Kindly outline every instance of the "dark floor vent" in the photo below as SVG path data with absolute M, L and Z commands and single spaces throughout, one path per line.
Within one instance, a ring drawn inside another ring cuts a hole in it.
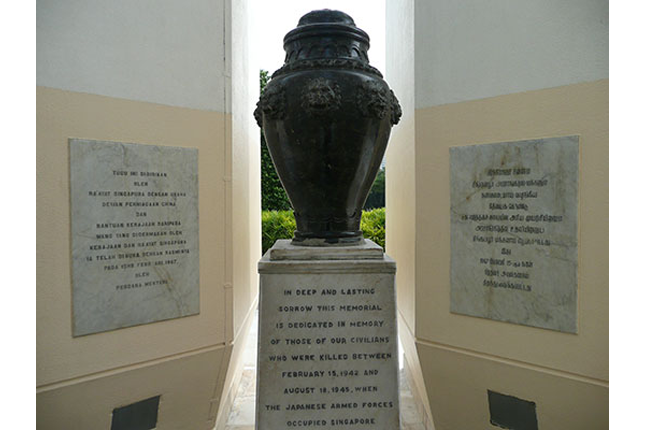
M 114 409 L 112 413 L 112 421 L 111 430 L 150 430 L 157 427 L 158 409 L 160 396 L 157 396 L 125 406 Z
M 490 416 L 490 423 L 495 426 L 505 429 L 512 430 L 538 430 L 536 407 L 536 403 L 524 400 L 512 396 L 501 394 L 488 389 L 488 397 Z

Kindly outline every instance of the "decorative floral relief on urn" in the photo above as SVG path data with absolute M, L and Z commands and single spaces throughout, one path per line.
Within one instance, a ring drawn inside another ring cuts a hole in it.
M 365 81 L 358 90 L 356 101 L 358 108 L 364 116 L 368 117 L 372 116 L 381 119 L 388 113 L 390 105 L 389 92 L 387 87 L 376 81 Z
M 297 227 L 293 244 L 308 246 L 357 244 L 363 241 L 360 223 L 362 208 L 378 171 L 387 145 L 391 128 L 401 118 L 401 109 L 398 101 L 378 70 L 370 65 L 368 60 L 369 36 L 357 27 L 350 16 L 340 11 L 321 10 L 308 13 L 301 18 L 297 27 L 284 37 L 284 47 L 287 54 L 285 64 L 272 75 L 254 113 L 256 119 L 263 129 L 269 151 L 281 181 L 293 206 Z
M 313 115 L 322 115 L 327 114 L 340 108 L 341 102 L 341 98 L 340 89 L 338 84 L 322 77 L 312 79 L 308 82 L 303 90 L 302 97 L 302 107 L 309 113 Z
M 394 125 L 398 124 L 402 115 L 402 110 L 398 100 L 394 94 L 393 90 L 390 90 L 390 100 L 391 120 L 391 124 Z
M 277 84 L 266 88 L 257 104 L 256 110 L 254 112 L 254 116 L 259 126 L 262 127 L 262 115 L 265 115 L 267 119 L 284 119 L 285 115 L 285 108 L 286 104 L 284 86 Z

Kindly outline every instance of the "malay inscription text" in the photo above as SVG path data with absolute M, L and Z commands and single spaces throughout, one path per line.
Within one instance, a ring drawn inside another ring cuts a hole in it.
M 199 279 L 197 149 L 70 139 L 71 214 L 74 335 L 83 335 L 199 313 Z

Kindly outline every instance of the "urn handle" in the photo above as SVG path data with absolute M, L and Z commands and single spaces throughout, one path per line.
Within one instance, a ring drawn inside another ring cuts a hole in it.
M 389 102 L 390 104 L 391 124 L 394 125 L 398 124 L 402 115 L 402 109 L 397 98 L 392 90 L 390 88 L 390 98 Z
M 387 87 L 387 85 L 378 81 L 365 81 L 358 90 L 356 99 L 357 107 L 364 117 L 370 117 L 380 119 L 384 118 L 388 114 L 390 114 L 390 121 L 393 126 L 398 123 L 402 114 L 400 105 L 393 91 Z
M 267 119 L 284 119 L 286 114 L 286 96 L 284 86 L 278 82 L 272 82 L 267 85 L 257 104 L 254 112 L 254 116 L 259 127 L 262 128 L 263 124 L 262 115 L 266 116 Z

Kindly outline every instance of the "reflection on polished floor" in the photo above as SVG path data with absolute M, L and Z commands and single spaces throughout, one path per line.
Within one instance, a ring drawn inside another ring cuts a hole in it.
M 254 430 L 255 420 L 255 392 L 256 388 L 255 381 L 257 350 L 257 313 L 245 345 L 242 357 L 243 363 L 242 377 L 224 430 Z M 422 418 L 419 413 L 404 371 L 400 369 L 400 409 L 402 421 L 402 430 L 426 430 L 422 423 Z M 399 359 L 401 364 L 403 359 L 401 354 Z

